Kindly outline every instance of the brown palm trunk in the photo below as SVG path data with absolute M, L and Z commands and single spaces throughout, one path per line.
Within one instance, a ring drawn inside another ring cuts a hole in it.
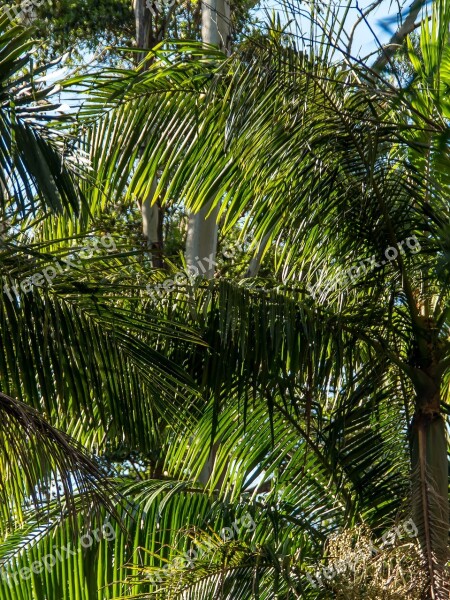
M 446 564 L 449 557 L 449 499 L 448 488 L 449 484 L 448 445 L 445 421 L 441 411 L 441 380 L 439 362 L 430 358 L 437 352 L 431 343 L 421 347 L 427 349 L 426 356 L 419 351 L 417 355 L 421 364 L 415 366 L 413 379 L 417 394 L 415 412 L 411 426 L 412 444 L 412 485 L 413 519 L 416 525 L 428 576 L 428 585 L 423 595 L 424 600 L 448 600 L 449 594 L 448 583 L 445 579 Z

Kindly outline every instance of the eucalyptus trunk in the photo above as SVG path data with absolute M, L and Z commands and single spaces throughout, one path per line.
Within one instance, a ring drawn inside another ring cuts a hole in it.
M 147 0 L 134 0 L 133 7 L 134 7 L 136 34 L 136 47 L 144 49 L 149 49 L 154 45 L 156 41 L 153 34 L 153 20 L 152 15 L 146 4 Z M 140 61 L 145 57 L 145 52 L 138 55 Z
M 217 222 L 219 206 L 212 208 L 214 197 L 198 212 L 189 215 L 186 245 L 186 262 L 188 267 L 194 268 L 200 276 L 211 280 L 214 276 L 214 265 L 217 248 L 218 227 Z M 224 52 L 228 52 L 230 44 L 230 5 L 228 0 L 208 0 L 202 3 L 202 42 L 217 46 Z
M 196 213 L 191 213 L 189 216 L 186 243 L 186 263 L 189 268 L 193 268 L 198 274 L 206 279 L 213 279 L 215 271 L 214 267 L 217 250 L 218 226 L 217 222 L 220 205 L 212 206 L 215 199 L 211 198 L 201 210 Z M 202 3 L 202 41 L 206 44 L 217 46 L 227 54 L 230 46 L 230 5 L 228 0 L 208 0 Z M 206 485 L 210 478 L 213 471 L 219 444 L 215 443 L 212 448 L 208 458 L 199 475 L 199 481 Z
M 263 238 L 259 244 L 256 254 L 251 259 L 246 273 L 246 277 L 255 277 L 258 275 L 261 264 L 262 258 L 265 251 L 268 243 L 270 239 L 270 231 Z
M 154 200 L 157 183 L 156 178 L 152 182 L 150 192 L 147 197 L 140 201 L 140 206 L 142 218 L 143 235 L 146 241 L 147 247 L 151 254 L 152 266 L 155 268 L 164 268 L 163 249 L 164 245 L 163 230 L 163 209 L 160 203 Z M 147 0 L 134 0 L 134 6 L 136 33 L 136 43 L 137 47 L 147 50 L 151 48 L 159 41 L 161 36 L 152 29 L 154 24 L 152 14 L 147 5 Z M 139 61 L 143 60 L 146 56 L 146 52 L 142 52 L 138 56 Z
M 157 185 L 157 181 L 155 177 L 151 186 L 150 192 L 147 197 L 141 205 L 143 234 L 146 241 L 147 247 L 151 255 L 152 265 L 155 268 L 164 268 L 163 243 L 163 228 L 164 210 L 159 201 L 153 202 Z

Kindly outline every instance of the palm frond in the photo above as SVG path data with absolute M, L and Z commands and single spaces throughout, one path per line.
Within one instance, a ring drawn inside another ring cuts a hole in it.
M 50 64 L 39 66 L 34 65 L 32 30 L 19 26 L 12 26 L 2 9 L 0 13 L 0 133 L 2 141 L 0 149 L 0 202 L 3 214 L 8 205 L 20 210 L 23 215 L 40 206 L 60 213 L 69 210 L 77 212 L 84 199 L 76 177 L 83 172 L 74 152 L 74 139 L 58 125 L 54 112 L 61 105 L 52 98 L 61 89 L 54 85 L 46 86 L 40 76 L 54 65 Z M 48 121 L 53 121 L 54 127 L 48 127 Z

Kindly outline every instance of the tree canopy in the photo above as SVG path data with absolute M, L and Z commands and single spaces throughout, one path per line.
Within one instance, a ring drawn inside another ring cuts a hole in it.
M 125 62 L 70 75 L 50 84 L 53 66 L 35 50 L 40 22 L 33 29 L 0 16 L 0 198 L 1 202 L 0 453 L 0 598 L 30 600 L 118 599 L 123 598 L 258 600 L 301 598 L 449 600 L 449 550 L 450 217 L 449 213 L 450 1 L 436 0 L 425 7 L 414 2 L 394 38 L 399 55 L 388 45 L 366 61 L 352 55 L 342 7 L 290 6 L 291 14 L 311 25 L 309 40 L 298 37 L 290 25 L 275 17 L 251 35 L 238 36 L 228 53 L 199 40 L 200 29 L 178 36 L 168 28 L 156 47 L 122 51 Z M 48 16 L 54 49 L 80 38 L 89 44 L 131 42 L 133 12 L 122 2 L 93 5 L 90 0 L 77 6 L 54 5 Z M 184 255 L 190 215 L 204 211 L 217 216 L 218 238 L 211 253 L 190 264 Z M 163 211 L 163 263 L 157 267 L 142 232 L 143 200 Z M 76 95 L 76 106 L 67 111 L 61 104 Z M 81 31 L 70 26 L 76 9 Z M 181 12 L 170 27 L 180 27 Z

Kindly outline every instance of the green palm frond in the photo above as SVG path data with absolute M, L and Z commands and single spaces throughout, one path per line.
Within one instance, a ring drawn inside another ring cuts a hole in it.
M 98 509 L 101 503 L 115 513 L 113 490 L 97 462 L 86 454 L 80 446 L 66 434 L 54 428 L 33 408 L 0 392 L 0 406 L 1 422 L 0 443 L 2 451 L 1 470 L 1 483 L 2 513 L 1 526 L 2 534 L 7 536 L 24 517 L 24 512 L 33 511 L 34 518 L 45 518 L 52 496 L 57 498 L 60 511 L 71 516 L 73 525 L 76 512 L 81 508 L 85 513 L 87 519 L 92 518 L 92 508 Z M 77 493 L 83 501 L 79 507 L 73 498 Z
M 50 64 L 41 66 L 34 64 L 32 30 L 19 26 L 11 26 L 8 17 L 0 11 L 0 133 L 2 141 L 0 149 L 0 196 L 3 218 L 11 216 L 4 211 L 9 204 L 20 210 L 23 217 L 29 211 L 41 206 L 60 213 L 70 209 L 76 212 L 84 201 L 77 179 L 83 170 L 74 152 L 75 140 L 59 126 L 55 111 L 61 104 L 53 98 L 60 88 L 56 85 L 46 86 L 42 77 L 55 65 Z M 48 127 L 48 121 L 53 121 L 54 127 Z
M 8 394 L 17 396 L 62 424 L 66 415 L 76 414 L 83 419 L 85 428 L 102 427 L 97 431 L 95 447 L 105 434 L 113 445 L 126 440 L 133 447 L 149 450 L 159 436 L 156 422 L 161 415 L 168 417 L 176 408 L 172 401 L 178 397 L 181 404 L 196 394 L 193 383 L 181 368 L 165 357 L 161 350 L 164 345 L 160 335 L 193 339 L 193 333 L 186 331 L 186 336 L 174 332 L 174 327 L 149 314 L 138 316 L 131 300 L 128 306 L 115 306 L 113 299 L 117 291 L 108 286 L 66 280 L 51 290 L 35 288 L 29 293 L 10 298 L 4 293 L 1 304 L 2 336 L 1 353 L 1 385 Z
M 448 259 L 450 252 L 448 121 L 448 1 L 436 2 L 421 32 L 421 57 L 408 48 L 417 77 L 401 87 L 347 56 L 330 63 L 331 54 L 313 47 L 310 57 L 283 35 L 258 36 L 229 58 L 195 44 L 163 44 L 152 51 L 150 65 L 71 80 L 67 85 L 86 85 L 89 96 L 81 111 L 74 149 L 87 152 L 92 171 L 75 182 L 71 168 L 48 187 L 48 169 L 30 157 L 31 135 L 39 136 L 37 156 L 61 167 L 60 133 L 32 127 L 8 101 L 4 108 L 6 156 L 11 155 L 13 129 L 21 156 L 18 166 L 0 155 L 5 203 L 14 221 L 1 247 L 4 291 L 0 308 L 0 383 L 2 390 L 34 407 L 102 457 L 113 474 L 119 454 L 140 457 L 148 470 L 122 468 L 125 505 L 117 507 L 123 522 L 112 525 L 112 540 L 100 539 L 55 563 L 49 572 L 0 582 L 0 597 L 42 600 L 49 598 L 204 598 L 339 597 L 333 586 L 317 591 L 306 576 L 328 556 L 330 536 L 364 522 L 378 535 L 412 511 L 417 530 L 425 583 L 423 598 L 444 599 L 448 540 L 448 436 L 445 428 L 450 365 Z M 270 278 L 236 281 L 191 281 L 173 285 L 158 299 L 146 287 L 175 277 L 177 270 L 157 273 L 147 269 L 143 251 L 127 241 L 117 240 L 116 252 L 83 260 L 81 266 L 27 292 L 20 286 L 24 278 L 78 252 L 68 244 L 105 231 L 94 225 L 114 202 L 128 207 L 147 198 L 155 178 L 158 185 L 153 199 L 199 211 L 213 196 L 220 205 L 221 232 L 251 233 L 250 255 L 264 238 L 273 258 Z M 4 445 L 7 458 L 15 447 L 27 467 L 18 482 L 5 457 L 6 488 L 14 507 L 3 556 L 5 569 L 14 572 L 67 544 L 74 532 L 63 516 L 40 527 L 22 503 L 38 483 L 58 481 L 54 465 L 45 459 L 55 444 L 65 444 L 52 429 L 35 461 L 16 432 Z M 65 215 L 48 215 L 38 202 L 33 215 L 18 221 L 17 214 L 39 198 Z M 173 561 L 193 547 L 206 546 L 202 557 L 179 568 Z M 73 505 L 89 497 L 86 481 L 72 485 Z M 5 423 L 8 432 L 24 428 L 16 405 Z M 324 23 L 324 37 L 340 42 L 341 23 Z M 248 512 L 255 527 L 234 527 Z M 46 175 L 25 187 L 25 173 Z M 221 539 L 223 528 L 231 529 L 233 540 Z M 6 44 L 23 30 L 8 30 Z M 44 424 L 30 419 L 38 434 Z M 358 593 L 369 593 L 362 581 Z M 78 472 L 71 462 L 65 472 Z M 86 200 L 78 216 L 79 199 Z

